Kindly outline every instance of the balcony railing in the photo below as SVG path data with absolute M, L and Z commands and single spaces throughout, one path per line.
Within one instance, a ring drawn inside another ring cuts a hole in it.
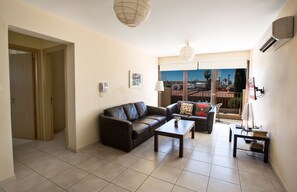
M 214 103 L 222 103 L 222 107 L 221 105 L 220 110 L 221 113 L 225 113 L 240 114 L 242 107 L 242 93 L 231 92 L 225 91 L 219 91 L 217 92 L 216 93 L 216 102 Z M 188 99 L 189 101 L 202 102 L 210 102 L 211 91 L 192 90 L 188 90 Z M 183 100 L 183 90 L 171 90 L 171 103 L 175 103 L 175 102 Z

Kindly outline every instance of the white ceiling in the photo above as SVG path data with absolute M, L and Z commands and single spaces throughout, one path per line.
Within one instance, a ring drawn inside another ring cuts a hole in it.
M 22 0 L 43 9 L 53 14 L 84 26 L 134 46 L 156 56 L 171 56 L 178 55 L 181 48 L 187 41 L 194 48 L 197 54 L 202 53 L 224 52 L 227 51 L 248 50 L 253 48 L 274 19 L 287 0 L 151 0 L 151 14 L 148 20 L 142 25 L 135 28 L 129 28 L 118 21 L 113 11 L 113 0 Z

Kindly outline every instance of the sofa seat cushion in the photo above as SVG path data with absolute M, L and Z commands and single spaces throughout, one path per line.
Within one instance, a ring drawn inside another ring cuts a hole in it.
M 187 120 L 189 117 L 188 115 L 184 115 L 176 113 L 173 113 L 172 116 L 175 117 L 181 117 L 179 118 Z
M 122 106 L 117 106 L 115 107 L 109 108 L 104 110 L 104 115 L 112 117 L 123 120 L 127 120 L 127 117 Z
M 149 134 L 149 125 L 141 123 L 137 123 L 136 122 L 132 123 L 132 139 L 135 140 L 139 137 L 141 137 L 141 135 L 145 135 Z
M 139 119 L 133 122 L 137 123 L 141 123 L 145 124 L 149 126 L 150 130 L 151 131 L 157 128 L 160 124 L 158 120 L 147 118 L 146 117 L 144 118 Z
M 201 116 L 189 116 L 188 119 L 191 120 L 195 121 L 197 123 L 195 124 L 202 125 L 206 125 L 207 123 L 207 117 Z
M 139 118 L 138 113 L 134 104 L 133 103 L 129 103 L 129 104 L 122 105 L 122 106 L 124 110 L 128 120 L 131 121 L 133 121 Z
M 166 117 L 165 116 L 153 115 L 149 115 L 147 116 L 146 117 L 146 118 L 153 119 L 158 121 L 162 123 L 165 123 L 166 121 Z

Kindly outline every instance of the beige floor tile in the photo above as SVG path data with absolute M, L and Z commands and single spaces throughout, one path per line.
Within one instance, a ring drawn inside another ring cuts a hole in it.
M 131 155 L 127 153 L 125 154 L 123 154 L 118 156 L 114 158 L 111 162 L 125 167 L 129 167 L 138 159 L 140 158 L 133 155 Z
M 191 159 L 204 162 L 209 163 L 211 163 L 213 158 L 213 154 L 209 153 L 208 153 L 197 151 L 194 150 L 191 155 L 190 158 Z
M 196 151 L 198 151 L 208 153 L 214 153 L 214 151 L 215 149 L 213 145 L 203 145 L 198 143 L 194 149 Z
M 242 186 L 242 192 L 276 192 L 274 191 L 269 190 L 271 189 L 267 189 L 265 190 L 266 189 L 255 188 L 252 186 Z
M 245 192 L 246 191 L 250 191 L 255 190 L 264 191 L 275 192 L 274 186 L 273 185 L 269 177 L 267 176 L 259 175 L 251 173 L 245 172 L 240 172 L 240 179 L 241 185 Z
M 141 159 L 139 159 L 133 164 L 128 168 L 131 169 L 148 175 L 151 174 L 158 165 L 159 164 L 153 161 L 148 160 L 140 158 Z
M 176 184 L 182 187 L 196 191 L 202 192 L 206 192 L 208 181 L 209 177 L 204 176 L 199 174 L 191 173 L 193 172 L 183 171 L 180 176 Z
M 47 155 L 46 153 L 39 151 L 36 151 L 32 152 L 23 154 L 15 155 L 15 159 L 16 159 L 21 162 L 25 164 L 27 164 L 33 161 L 42 157 L 43 156 Z
M 215 148 L 215 152 L 214 150 L 215 155 L 219 155 L 223 156 L 230 157 L 233 155 L 233 149 L 229 148 L 217 148 L 219 147 Z
M 188 136 L 187 135 L 185 139 L 184 137 L 184 144 L 183 142 L 184 149 L 187 149 L 194 150 L 197 144 L 197 140 L 193 139 L 191 139 L 190 133 Z M 178 150 L 179 146 L 179 140 L 177 140 L 177 144 L 175 145 L 175 149 L 176 147 Z
M 70 163 L 72 165 L 76 165 L 90 158 L 91 156 L 88 155 L 83 153 L 72 153 L 72 154 L 68 156 L 65 159 L 64 157 L 64 161 Z
M 54 144 L 51 144 L 45 147 L 40 149 L 42 151 L 48 154 L 50 154 L 54 153 L 58 151 L 67 151 L 66 146 L 60 145 L 56 143 L 52 143 Z
M 10 178 L 0 182 L 1 189 L 2 187 L 4 191 L 9 192 L 26 191 L 32 188 L 34 188 L 46 181 L 46 178 L 43 177 L 38 174 L 31 169 L 25 166 L 19 166 L 15 171 L 15 177 Z
M 51 177 L 51 182 L 52 181 L 64 189 L 68 189 L 70 187 L 74 184 L 81 180 L 88 175 L 88 173 L 81 170 L 77 168 L 74 167 L 70 169 L 52 178 Z
M 165 159 L 161 162 L 161 164 L 171 166 L 176 168 L 183 169 L 185 166 L 188 160 L 187 158 L 180 158 L 179 156 L 173 155 L 167 155 Z
M 104 188 L 107 184 L 108 186 L 108 182 L 105 181 L 97 177 L 92 175 L 89 175 L 83 179 L 68 189 L 69 192 L 97 192 Z
M 219 192 L 217 191 L 222 192 L 241 192 L 241 188 L 240 185 L 238 185 L 227 182 L 221 180 L 213 179 L 215 178 L 210 178 L 209 184 L 208 187 L 207 192 Z
M 164 153 L 168 153 L 176 146 L 172 145 L 159 145 L 158 150 L 159 151 Z
M 179 186 L 175 185 L 172 191 L 173 192 L 193 192 L 193 191 Z
M 233 169 L 225 167 L 214 165 L 212 165 L 210 176 L 210 177 L 222 180 L 236 184 L 238 184 L 239 186 L 240 183 L 238 170 Z
M 107 161 L 99 159 L 95 157 L 92 157 L 76 165 L 76 167 L 80 168 L 81 169 L 90 173 L 94 172 L 96 170 L 101 167 L 102 167 L 107 164 Z
M 14 146 L 13 145 L 13 150 L 14 156 L 19 155 L 27 154 L 29 153 L 38 151 L 38 150 L 35 145 L 34 142 L 30 142 L 25 144 Z
M 130 191 L 136 191 L 139 187 L 145 180 L 147 177 L 147 175 L 133 171 L 134 170 L 126 170 L 126 171 L 114 180 L 113 183 L 126 189 Z
M 18 167 L 22 166 L 24 164 L 22 163 L 16 159 L 14 157 L 14 169 L 16 169 Z
M 104 165 L 105 166 L 99 168 L 93 172 L 93 174 L 105 180 L 110 182 L 112 181 L 126 170 L 128 168 L 126 168 L 122 166 L 111 163 L 108 163 Z
M 256 163 L 241 161 L 239 159 L 238 164 L 238 168 L 240 172 L 247 172 L 259 175 L 268 176 L 261 162 L 261 165 L 260 163 Z
M 137 147 L 133 149 L 133 150 L 129 153 L 138 157 L 142 157 L 147 153 L 153 151 L 154 151 L 153 146 L 144 145 L 146 144 L 146 142 Z
M 27 191 L 34 192 L 43 192 L 47 191 L 54 192 L 62 192 L 66 191 L 64 190 L 55 184 L 50 181 L 45 181 L 47 182 L 42 183 L 35 188 L 32 188 Z
M 237 160 L 236 158 L 223 156 L 218 155 L 214 155 L 212 163 L 213 164 L 226 167 L 234 169 L 238 169 L 238 165 Z
M 176 183 L 176 182 L 182 171 L 182 169 L 176 168 L 169 166 L 164 165 L 160 165 L 160 166 L 156 168 L 156 169 L 152 174 L 152 176 L 165 181 L 172 183 Z
M 191 155 L 193 151 L 194 150 L 190 149 L 184 148 L 183 151 L 183 158 L 190 158 Z M 174 147 L 172 151 L 170 151 L 169 155 L 174 156 L 179 156 L 179 147 L 178 145 Z
M 264 166 L 263 166 L 267 174 L 271 180 L 272 183 L 274 187 L 277 192 L 284 192 L 287 190 L 285 190 L 283 185 L 279 182 L 279 179 L 277 175 L 275 175 L 274 171 L 272 169 L 270 164 L 264 164 Z
M 165 158 L 167 154 L 159 151 L 158 152 L 154 152 L 153 148 L 152 150 L 146 153 L 142 156 L 142 158 L 153 161 L 159 163 Z
M 167 192 L 171 192 L 172 189 L 174 185 L 161 180 L 150 177 L 141 185 L 141 187 L 136 191 L 139 192 L 150 192 L 154 191 Z
M 71 168 L 71 165 L 68 164 L 48 155 L 46 155 L 29 163 L 28 162 L 28 166 L 43 176 L 47 177 L 45 178 L 50 178 L 59 174 Z
M 120 187 L 110 183 L 107 187 L 106 187 L 100 192 L 129 192 L 129 191 Z
M 97 144 L 92 144 L 88 146 L 87 146 L 80 150 L 80 152 L 90 155 L 94 155 L 102 148 L 98 146 L 100 145 L 96 143 Z
M 106 148 L 98 150 L 96 154 L 95 152 L 95 156 L 99 158 L 107 161 L 111 161 L 115 159 L 115 158 L 124 154 L 126 154 L 125 152 L 115 149 L 108 147 L 106 147 Z
M 209 176 L 210 175 L 211 165 L 210 163 L 200 162 L 202 161 L 189 160 L 186 165 L 184 169 L 188 171 L 200 174 L 207 176 Z

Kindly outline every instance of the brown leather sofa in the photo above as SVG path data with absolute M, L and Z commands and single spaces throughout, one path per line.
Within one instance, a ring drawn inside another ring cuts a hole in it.
M 104 110 L 102 114 L 99 115 L 99 120 L 100 138 L 102 143 L 106 145 L 120 149 L 128 152 L 154 135 L 154 130 L 166 122 L 166 109 L 161 107 L 155 107 L 146 105 L 144 102 L 138 102 L 136 103 L 130 103 L 119 106 L 112 107 Z
M 182 119 L 195 121 L 195 131 L 206 131 L 210 134 L 212 132 L 213 126 L 215 119 L 216 112 L 216 108 L 215 106 L 211 106 L 210 110 L 208 111 L 206 116 L 198 116 L 194 113 L 196 113 L 197 103 L 199 103 L 200 102 L 184 101 L 177 101 L 179 102 L 170 105 L 166 107 L 166 115 L 167 121 L 175 117 L 179 117 Z M 192 113 L 191 115 L 186 115 L 180 114 L 180 111 L 181 105 L 183 102 L 191 104 L 193 104 L 193 108 Z

